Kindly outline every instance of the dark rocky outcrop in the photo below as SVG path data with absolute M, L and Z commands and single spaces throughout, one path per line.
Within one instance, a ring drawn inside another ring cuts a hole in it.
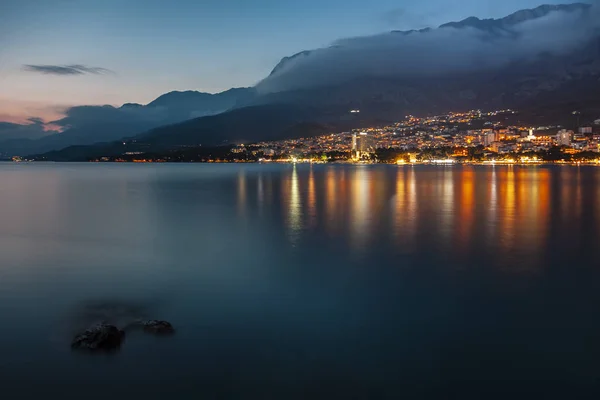
M 125 336 L 125 332 L 112 325 L 101 323 L 89 328 L 76 336 L 73 340 L 71 345 L 73 349 L 81 349 L 95 351 L 111 351 L 119 348 L 123 341 Z
M 163 335 L 173 334 L 175 331 L 173 327 L 170 323 L 166 321 L 156 320 L 150 320 L 146 321 L 142 321 L 141 324 L 145 332 L 154 334 Z

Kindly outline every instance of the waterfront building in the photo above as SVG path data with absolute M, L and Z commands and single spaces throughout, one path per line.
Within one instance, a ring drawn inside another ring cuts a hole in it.
M 352 137 L 352 153 L 354 158 L 359 159 L 368 154 L 374 152 L 375 147 L 373 142 L 373 138 L 366 132 L 362 132 L 358 133 L 354 133 Z
M 561 129 L 557 134 L 556 137 L 556 141 L 559 146 L 570 146 L 573 133 L 574 132 L 565 129 Z

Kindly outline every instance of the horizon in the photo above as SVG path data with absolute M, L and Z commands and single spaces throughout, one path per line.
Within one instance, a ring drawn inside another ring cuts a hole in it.
M 370 5 L 368 12 L 340 0 L 324 2 L 309 1 L 299 5 L 285 5 L 266 0 L 252 6 L 240 3 L 231 9 L 213 2 L 202 5 L 187 4 L 192 8 L 166 9 L 151 1 L 143 10 L 136 9 L 137 0 L 129 0 L 119 9 L 111 8 L 111 2 L 93 6 L 90 2 L 54 1 L 53 7 L 38 0 L 28 0 L 15 5 L 5 4 L 4 25 L 0 33 L 9 39 L 0 51 L 0 57 L 9 61 L 0 64 L 0 83 L 4 88 L 0 97 L 0 121 L 27 125 L 34 118 L 40 118 L 47 124 L 63 117 L 69 108 L 84 105 L 106 105 L 119 106 L 126 103 L 147 104 L 162 95 L 174 91 L 192 91 L 219 93 L 235 87 L 252 87 L 264 79 L 281 59 L 304 50 L 322 48 L 345 38 L 369 36 L 392 31 L 436 27 L 446 22 L 459 21 L 471 16 L 481 18 L 501 18 L 519 10 L 533 8 L 543 4 L 572 4 L 564 1 L 535 1 L 488 4 L 466 0 L 461 8 L 451 7 L 447 0 L 430 0 L 419 5 L 402 6 L 391 0 L 382 0 Z M 195 10 L 213 22 L 201 28 L 191 15 Z M 196 39 L 194 35 L 209 35 L 219 37 Z M 61 21 L 70 20 L 71 24 L 57 28 Z M 323 23 L 333 19 L 340 24 Z M 128 46 L 136 46 L 133 54 Z M 202 51 L 193 51 L 194 46 Z

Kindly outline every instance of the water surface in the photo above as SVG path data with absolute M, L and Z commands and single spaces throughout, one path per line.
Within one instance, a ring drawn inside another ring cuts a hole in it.
M 225 165 L 18 164 L 0 163 L 0 380 L 5 394 L 18 391 L 20 399 L 51 395 L 64 398 L 281 399 L 382 398 L 573 398 L 600 393 L 600 169 L 589 167 L 496 167 Z M 71 334 L 87 322 L 85 311 L 90 304 L 116 304 L 141 315 L 170 320 L 179 330 L 172 339 L 131 334 L 118 354 L 91 356 L 70 352 Z

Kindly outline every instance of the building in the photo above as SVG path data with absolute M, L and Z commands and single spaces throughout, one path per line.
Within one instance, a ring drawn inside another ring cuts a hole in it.
M 524 131 L 521 133 L 521 137 L 516 140 L 521 143 L 526 142 L 530 142 L 536 140 L 537 138 L 534 133 L 534 131 L 535 130 L 531 129 L 528 131 Z
M 579 133 L 584 135 L 591 134 L 592 134 L 592 127 L 580 127 L 579 129 Z
M 492 143 L 496 142 L 498 137 L 497 133 L 492 131 L 493 132 L 487 132 L 483 137 L 483 143 L 485 147 L 489 147 L 493 144 Z
M 570 146 L 573 133 L 572 131 L 567 131 L 569 130 L 562 129 L 557 133 L 556 137 L 556 141 L 559 146 Z
M 595 126 L 596 125 L 600 125 L 600 119 L 598 119 L 594 121 Z
M 573 142 L 572 145 L 573 148 L 580 151 L 588 150 L 589 149 L 587 141 L 580 141 L 576 142 Z
M 586 139 L 586 137 L 583 133 L 577 132 L 579 133 L 575 133 L 572 137 L 572 140 L 575 141 L 582 141 Z
M 359 134 L 353 133 L 352 138 L 352 153 L 353 157 L 358 159 L 365 155 L 366 155 L 374 151 L 374 146 L 373 142 L 372 137 L 365 132 L 360 132 Z

